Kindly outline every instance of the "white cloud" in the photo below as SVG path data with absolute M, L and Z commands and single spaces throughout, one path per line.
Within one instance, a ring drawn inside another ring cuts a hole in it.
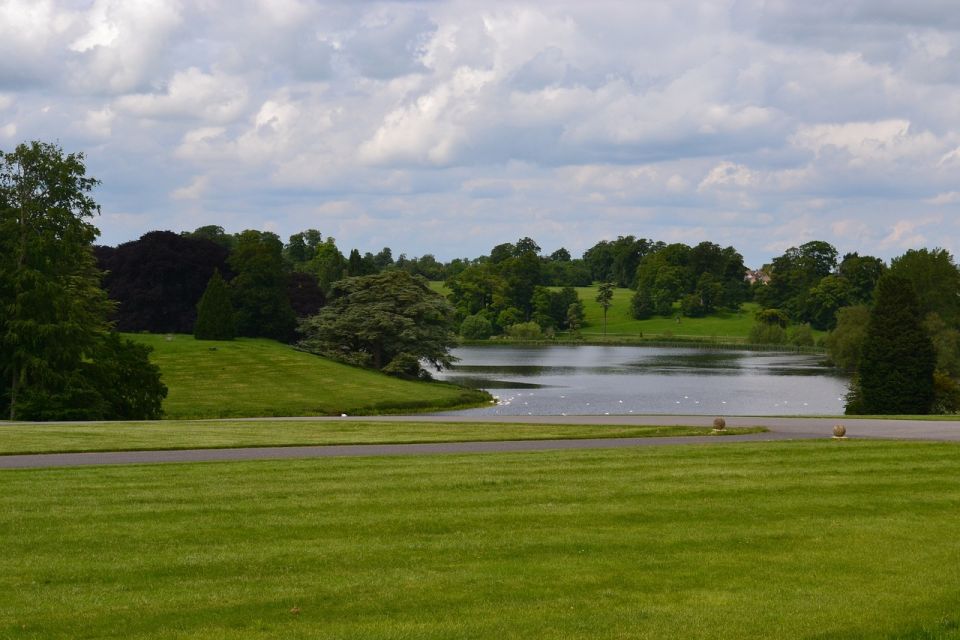
M 83 129 L 90 135 L 97 138 L 109 138 L 112 133 L 112 124 L 116 115 L 111 108 L 107 107 L 102 109 L 87 111 L 82 124 Z
M 910 145 L 908 135 L 911 122 L 899 119 L 874 122 L 856 122 L 837 124 L 806 125 L 799 128 L 791 140 L 798 147 L 812 150 L 818 156 L 825 150 L 831 148 L 844 151 L 855 159 L 862 160 L 891 155 L 901 151 L 908 151 L 915 146 Z
M 946 205 L 960 203 L 960 191 L 950 191 L 937 194 L 935 197 L 929 198 L 924 200 L 925 203 L 935 205 Z
M 77 54 L 71 61 L 71 84 L 79 91 L 121 93 L 137 89 L 147 83 L 151 71 L 162 65 L 171 36 L 182 22 L 182 8 L 179 0 L 140 0 L 133 2 L 122 0 L 96 0 L 85 16 L 87 27 L 85 33 L 70 44 L 70 49 Z
M 102 179 L 104 241 L 127 240 L 135 232 L 208 222 L 260 228 L 269 221 L 284 236 L 311 225 L 316 215 L 348 245 L 388 244 L 411 255 L 441 245 L 453 255 L 474 255 L 527 234 L 544 244 L 582 250 L 599 238 L 631 233 L 657 238 L 728 239 L 754 264 L 769 260 L 771 251 L 821 237 L 848 250 L 889 253 L 921 237 L 960 247 L 960 228 L 937 221 L 910 228 L 903 221 L 928 218 L 958 204 L 956 179 L 960 156 L 960 12 L 923 0 L 904 6 L 858 0 L 849 3 L 680 0 L 662 3 L 443 0 L 411 3 L 310 0 L 201 0 L 90 0 L 79 2 L 0 0 L 0 138 L 5 146 L 23 139 L 53 139 L 87 153 L 92 173 Z
M 698 187 L 699 192 L 714 187 L 732 186 L 739 187 L 748 187 L 756 185 L 758 181 L 757 176 L 748 167 L 727 161 L 723 161 L 710 170 L 706 177 L 701 181 Z
M 171 198 L 178 200 L 195 200 L 200 198 L 207 189 L 210 181 L 208 176 L 197 176 L 192 180 L 190 184 L 175 190 L 171 193 Z
M 927 217 L 920 219 L 905 219 L 896 221 L 887 235 L 879 241 L 879 246 L 884 249 L 904 250 L 926 246 L 928 240 L 927 236 L 920 232 L 921 228 L 942 222 L 942 217 Z
M 193 118 L 212 123 L 222 123 L 231 121 L 241 115 L 248 99 L 247 87 L 242 79 L 225 75 L 205 73 L 195 66 L 174 73 L 164 93 L 135 94 L 123 96 L 116 101 L 116 107 L 138 117 L 151 118 Z

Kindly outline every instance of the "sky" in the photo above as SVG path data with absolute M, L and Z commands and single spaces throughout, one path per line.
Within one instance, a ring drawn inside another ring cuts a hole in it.
M 691 244 L 706 240 L 736 247 L 755 268 L 791 247 L 813 240 L 888 259 L 910 248 L 941 247 L 960 253 L 960 5 L 954 0 L 716 0 L 527 2 L 486 0 L 399 2 L 276 0 L 0 0 L 0 151 L 30 140 L 56 141 L 68 152 L 84 152 L 89 174 L 98 178 L 100 243 L 114 245 L 157 229 L 180 231 L 215 223 L 234 233 L 250 227 L 288 236 L 309 227 L 335 238 L 340 249 L 452 258 L 485 255 L 495 245 L 530 236 L 548 253 L 565 246 L 575 257 L 600 240 L 626 235 Z

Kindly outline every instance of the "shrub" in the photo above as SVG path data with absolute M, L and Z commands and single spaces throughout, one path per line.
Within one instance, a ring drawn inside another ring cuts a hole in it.
M 787 331 L 787 343 L 797 346 L 814 346 L 815 342 L 812 329 L 809 323 L 800 325 L 791 326 Z
M 489 338 L 493 333 L 493 326 L 489 319 L 483 314 L 475 314 L 465 318 L 461 324 L 460 329 L 460 333 L 464 338 L 476 340 L 481 340 Z
M 527 322 L 514 324 L 508 327 L 506 332 L 511 338 L 525 340 L 535 340 L 543 337 L 543 333 L 541 328 L 536 322 Z
M 751 344 L 785 344 L 787 340 L 787 332 L 778 324 L 768 324 L 761 322 L 757 322 L 751 328 L 749 333 L 748 340 Z

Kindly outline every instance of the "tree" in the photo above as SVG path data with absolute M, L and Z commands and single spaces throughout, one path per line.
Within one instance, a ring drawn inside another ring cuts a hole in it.
M 322 240 L 322 235 L 317 229 L 308 229 L 307 230 L 291 235 L 287 244 L 283 250 L 284 257 L 296 268 L 309 262 L 316 254 L 317 248 Z
M 235 235 L 226 233 L 223 227 L 218 225 L 206 225 L 198 228 L 191 232 L 181 232 L 182 236 L 187 238 L 207 240 L 220 245 L 228 251 L 232 251 L 236 244 L 237 238 Z
M 328 237 L 324 242 L 318 245 L 314 256 L 305 269 L 316 276 L 320 288 L 325 294 L 330 291 L 333 283 L 343 278 L 346 268 L 346 261 L 336 245 L 334 237 Z
M 838 310 L 850 304 L 853 297 L 850 285 L 846 279 L 840 276 L 828 275 L 820 280 L 818 284 L 809 289 L 799 316 L 808 321 L 815 328 L 819 330 L 829 330 L 836 326 L 836 315 Z
M 493 332 L 493 327 L 491 322 L 485 314 L 480 313 L 472 315 L 466 317 L 461 324 L 460 329 L 460 334 L 465 338 L 473 340 L 484 340 L 490 337 Z
M 903 256 L 892 259 L 889 273 L 909 280 L 916 293 L 922 314 L 937 312 L 944 321 L 951 325 L 960 324 L 960 269 L 956 266 L 950 253 L 943 249 L 908 250 Z
M 855 371 L 859 363 L 863 343 L 870 315 L 869 307 L 863 305 L 856 305 L 838 309 L 836 316 L 836 327 L 828 335 L 825 341 L 828 354 L 833 364 L 848 371 Z
M 89 194 L 99 181 L 86 175 L 82 154 L 65 154 L 58 145 L 40 142 L 19 145 L 12 153 L 0 153 L 0 374 L 5 382 L 0 391 L 0 408 L 12 418 L 43 419 L 71 416 L 104 418 L 155 417 L 166 390 L 159 379 L 159 372 L 147 362 L 146 350 L 109 334 L 107 318 L 113 307 L 99 284 L 101 274 L 96 268 L 92 245 L 99 232 L 89 220 L 100 208 Z M 124 366 L 124 376 L 112 380 L 110 389 L 98 384 L 118 360 Z M 152 402 L 127 402 L 123 399 L 138 392 L 133 385 L 141 386 Z M 145 411 L 146 415 L 129 415 L 135 411 Z
M 852 304 L 868 304 L 872 302 L 874 290 L 877 282 L 886 270 L 886 266 L 880 258 L 869 256 L 861 256 L 857 252 L 845 254 L 839 266 L 838 274 L 847 281 L 850 287 L 850 300 Z
M 837 251 L 832 245 L 823 241 L 812 241 L 797 247 L 791 247 L 782 255 L 774 259 L 770 268 L 771 279 L 769 284 L 757 290 L 757 301 L 766 308 L 777 308 L 786 311 L 792 319 L 806 321 L 811 319 L 804 313 L 810 289 L 817 285 L 821 280 L 831 274 L 836 267 Z
M 230 266 L 237 274 L 230 283 L 233 304 L 236 314 L 238 335 L 250 337 L 266 337 L 283 341 L 291 340 L 297 323 L 287 294 L 288 278 L 282 256 L 283 244 L 275 234 L 253 230 L 247 230 L 238 235 L 237 247 L 228 260 Z
M 234 311 L 230 299 L 230 293 L 226 283 L 217 269 L 211 277 L 206 289 L 197 306 L 197 319 L 194 329 L 194 338 L 204 340 L 233 340 L 236 334 L 236 323 Z
M 909 280 L 888 273 L 879 280 L 875 293 L 875 302 L 865 334 L 859 368 L 859 393 L 862 412 L 868 414 L 925 414 L 929 412 L 934 398 L 933 375 L 937 357 L 932 342 L 923 327 L 919 301 Z
M 117 329 L 124 332 L 193 333 L 197 312 L 197 304 L 215 270 L 219 271 L 228 278 L 232 276 L 226 262 L 229 252 L 223 245 L 196 234 L 184 235 L 166 231 L 150 231 L 134 241 L 121 244 L 115 248 L 95 247 L 99 268 L 107 272 L 103 283 L 111 299 L 118 303 L 115 316 Z
M 612 306 L 612 301 L 614 289 L 614 284 L 610 282 L 606 282 L 599 285 L 596 300 L 600 305 L 603 311 L 603 334 L 606 335 L 607 316 L 609 308 Z
M 372 368 L 403 377 L 428 377 L 420 363 L 427 362 L 438 371 L 454 362 L 449 350 L 456 344 L 456 322 L 454 309 L 442 296 L 432 291 L 426 280 L 399 270 L 389 270 L 379 274 L 345 279 L 335 283 L 329 304 L 316 315 L 303 322 L 300 329 L 305 336 L 299 345 L 306 350 L 351 364 Z

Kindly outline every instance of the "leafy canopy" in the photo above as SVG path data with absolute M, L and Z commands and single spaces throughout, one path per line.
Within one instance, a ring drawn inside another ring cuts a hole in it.
M 328 306 L 301 324 L 302 340 L 299 345 L 306 350 L 351 364 L 378 369 L 390 374 L 408 377 L 429 377 L 420 364 L 424 361 L 437 370 L 450 365 L 454 360 L 449 351 L 456 343 L 454 309 L 443 297 L 430 289 L 427 280 L 400 270 L 391 270 L 374 275 L 346 278 L 335 283 Z

